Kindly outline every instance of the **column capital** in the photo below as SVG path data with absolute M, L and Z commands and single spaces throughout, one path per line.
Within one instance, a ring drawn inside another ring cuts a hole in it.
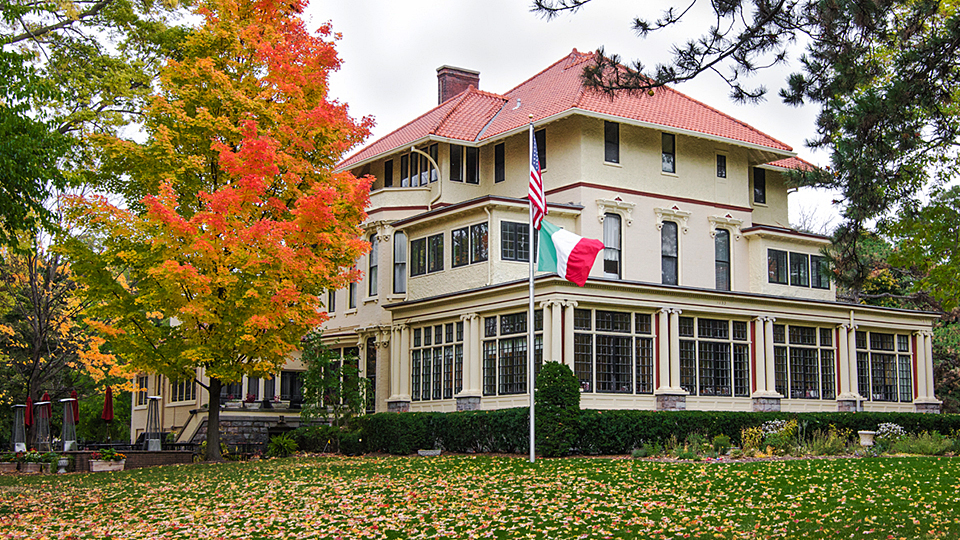
M 406 323 L 397 323 L 392 326 L 392 330 L 397 332 L 401 332 L 405 330 L 407 330 L 408 326 Z
M 772 323 L 776 321 L 776 317 L 771 316 L 767 315 L 759 315 L 761 316 L 756 316 L 753 320 L 753 321 L 760 322 L 770 322 Z
M 914 336 L 923 337 L 933 337 L 934 334 L 932 330 L 918 330 L 913 333 Z
M 558 302 L 561 302 L 564 307 L 570 307 L 574 308 L 578 307 L 578 302 L 574 300 L 558 300 Z
M 682 309 L 678 308 L 668 307 L 661 307 L 658 311 L 658 313 L 675 314 L 679 315 L 682 314 Z
M 546 308 L 550 308 L 555 305 L 562 305 L 562 301 L 553 299 L 541 301 L 538 306 L 542 309 Z
M 858 325 L 857 324 L 849 323 L 843 323 L 839 325 L 838 326 L 838 327 L 847 331 L 847 332 L 854 331 L 858 329 Z
M 460 315 L 460 320 L 463 321 L 471 321 L 479 317 L 480 316 L 476 313 L 468 313 L 470 314 L 466 314 Z

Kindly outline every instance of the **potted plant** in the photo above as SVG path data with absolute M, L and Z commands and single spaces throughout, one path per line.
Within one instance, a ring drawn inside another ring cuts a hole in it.
M 0 456 L 0 474 L 9 474 L 16 473 L 18 469 L 20 457 L 17 453 L 6 453 L 1 455 Z
M 53 452 L 41 453 L 35 450 L 30 451 L 22 454 L 20 466 L 20 472 L 25 473 L 49 473 L 51 469 L 52 464 L 59 460 L 59 455 Z
M 244 400 L 244 408 L 249 408 L 254 409 L 258 408 L 258 404 L 256 398 L 253 393 L 248 393 Z
M 92 453 L 90 461 L 90 472 L 120 471 L 124 469 L 126 455 L 109 448 L 106 448 Z

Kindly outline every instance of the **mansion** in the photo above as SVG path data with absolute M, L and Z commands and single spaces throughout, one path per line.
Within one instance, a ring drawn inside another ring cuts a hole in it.
M 823 256 L 830 238 L 789 228 L 786 171 L 807 166 L 786 144 L 670 88 L 642 94 L 607 96 L 584 86 L 580 75 L 596 54 L 574 51 L 502 95 L 480 90 L 478 72 L 445 66 L 438 69 L 438 106 L 344 159 L 338 169 L 374 178 L 364 230 L 372 250 L 356 262 L 364 279 L 328 296 L 324 341 L 345 355 L 358 357 L 360 371 L 371 381 L 368 412 L 485 410 L 528 406 L 527 347 L 533 346 L 537 365 L 550 361 L 567 363 L 580 381 L 582 408 L 599 409 L 783 411 L 873 411 L 938 412 L 940 403 L 934 396 L 931 331 L 936 314 L 838 302 Z M 527 321 L 529 258 L 536 252 L 528 235 L 529 122 L 533 121 L 548 208 L 547 220 L 584 237 L 603 240 L 604 246 L 583 288 L 548 272 L 535 275 L 536 317 Z M 181 440 L 194 440 L 202 420 L 202 394 L 149 375 L 140 378 L 134 398 L 133 437 L 142 426 L 147 393 L 162 396 L 163 429 L 178 431 Z M 236 400 L 274 398 L 272 422 L 289 422 L 297 413 L 287 406 L 298 398 L 300 362 L 295 357 L 273 380 L 246 379 L 224 390 Z M 267 410 L 249 411 L 241 405 L 234 416 L 266 418 Z M 527 343 L 528 324 L 534 324 L 534 343 Z

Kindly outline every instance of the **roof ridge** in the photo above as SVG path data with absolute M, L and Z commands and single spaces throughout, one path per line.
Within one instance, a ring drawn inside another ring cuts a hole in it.
M 575 47 L 568 55 L 566 55 L 517 85 L 503 94 L 506 96 L 540 76 L 562 62 L 565 61 L 573 55 L 580 55 L 580 54 Z
M 476 89 L 471 83 L 467 88 L 456 96 L 446 101 L 448 102 L 452 102 L 456 99 L 456 103 L 452 103 L 448 111 L 442 116 L 428 133 L 435 134 L 443 126 L 445 121 L 455 112 L 467 97 Z

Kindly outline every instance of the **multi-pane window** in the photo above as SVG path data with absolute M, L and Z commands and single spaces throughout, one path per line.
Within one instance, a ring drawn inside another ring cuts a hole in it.
M 606 121 L 604 123 L 604 142 L 605 140 L 604 157 L 605 161 L 611 163 L 619 163 L 620 148 L 619 133 L 619 123 Z
M 811 284 L 813 288 L 824 289 L 830 289 L 830 280 L 828 272 L 828 267 L 826 258 L 822 256 L 810 255 L 810 274 Z
M 500 143 L 494 146 L 494 175 L 495 183 L 499 183 L 505 181 L 505 143 Z
M 545 171 L 547 167 L 547 150 L 545 134 L 545 129 L 535 131 L 534 135 L 537 151 L 538 159 L 541 171 Z
M 730 252 L 730 234 L 728 230 L 724 229 L 717 229 L 715 239 L 715 258 L 716 288 L 719 290 L 731 290 Z
M 303 372 L 297 371 L 281 371 L 280 384 L 280 398 L 283 400 L 302 400 L 302 389 L 303 385 L 302 378 Z
M 483 395 L 507 395 L 527 393 L 527 312 L 510 314 L 486 317 L 484 321 L 484 339 L 482 348 L 483 362 Z M 535 329 L 534 345 L 535 377 L 539 372 L 542 361 L 542 310 L 536 310 L 535 315 Z
M 366 378 L 369 382 L 367 387 L 365 404 L 367 413 L 371 413 L 375 412 L 376 400 L 376 382 L 377 360 L 377 352 L 376 341 L 373 337 L 366 340 L 366 349 L 365 370 Z
M 718 154 L 716 157 L 716 174 L 718 178 L 727 178 L 727 160 L 725 155 Z
M 527 223 L 501 221 L 501 260 L 518 261 L 529 261 L 529 227 Z
M 678 285 L 678 224 L 669 220 L 662 223 L 661 234 L 661 249 L 662 283 L 670 285 Z
M 443 270 L 443 233 L 439 233 L 428 237 L 411 241 L 410 245 L 411 257 L 411 265 L 410 276 L 416 276 Z
M 451 399 L 462 387 L 463 331 L 463 322 L 459 321 L 413 328 L 413 346 L 411 352 L 411 381 L 412 399 L 416 401 Z
M 259 377 L 247 377 L 247 392 L 246 397 L 248 401 L 255 401 L 260 399 L 260 381 Z
M 692 395 L 745 397 L 749 395 L 749 344 L 747 340 L 747 322 L 693 317 L 680 317 L 678 331 L 680 335 L 680 386 Z
M 482 262 L 488 260 L 488 223 L 482 223 L 453 230 L 451 234 L 452 254 L 452 267 L 458 267 L 473 263 Z
M 368 272 L 367 276 L 368 282 L 368 295 L 373 297 L 378 295 L 378 239 L 375 234 L 370 237 L 371 248 L 368 257 Z
M 662 133 L 662 172 L 675 173 L 676 171 L 676 159 L 675 136 L 674 134 Z
M 401 187 L 413 187 L 426 185 L 430 182 L 435 182 L 438 178 L 437 172 L 430 161 L 427 156 L 416 152 L 412 152 L 409 154 L 400 157 L 401 181 Z M 438 144 L 433 144 L 426 151 L 435 163 L 438 157 Z
M 604 215 L 603 228 L 604 260 L 604 276 L 607 277 L 619 278 L 621 274 L 621 217 L 616 214 L 608 214 Z
M 911 341 L 909 335 L 878 332 L 856 331 L 856 338 L 858 379 L 859 394 L 872 401 L 891 401 L 912 402 L 913 396 Z
M 790 262 L 790 284 L 793 286 L 809 287 L 809 256 L 806 254 L 790 252 L 789 256 Z
M 148 400 L 148 391 L 149 375 L 137 375 L 137 405 L 139 406 L 147 404 Z
M 768 280 L 770 283 L 783 284 L 788 284 L 787 252 L 779 250 L 768 249 Z
M 357 309 L 357 282 L 351 282 L 348 286 L 348 309 Z
M 392 159 L 384 162 L 384 175 L 383 179 L 384 183 L 384 187 L 393 187 L 393 167 L 394 163 Z
M 451 145 L 450 150 L 450 181 L 461 182 L 466 181 L 466 183 L 475 184 L 479 184 L 479 148 L 473 147 L 466 147 L 459 145 Z
M 396 294 L 406 293 L 406 287 L 407 245 L 405 233 L 397 231 L 394 235 L 394 265 L 393 292 Z
M 583 392 L 612 393 L 650 394 L 654 391 L 653 346 L 651 314 L 601 310 L 576 309 L 574 315 L 574 371 Z
M 263 384 L 263 395 L 264 399 L 274 400 L 279 397 L 276 393 L 276 379 L 272 377 L 268 379 L 264 379 Z
M 243 395 L 242 394 L 243 390 L 241 381 L 235 381 L 237 382 L 222 383 L 220 395 L 221 399 L 234 400 L 242 399 Z
M 766 204 L 766 191 L 765 170 L 760 168 L 755 167 L 753 170 L 753 183 L 754 203 L 761 204 Z
M 833 329 L 801 325 L 774 325 L 773 332 L 775 367 L 774 374 L 776 391 L 787 397 L 795 399 L 836 399 L 836 364 Z
M 402 155 L 400 158 L 400 183 L 401 187 L 410 187 L 409 168 L 409 161 L 410 163 L 409 155 Z

